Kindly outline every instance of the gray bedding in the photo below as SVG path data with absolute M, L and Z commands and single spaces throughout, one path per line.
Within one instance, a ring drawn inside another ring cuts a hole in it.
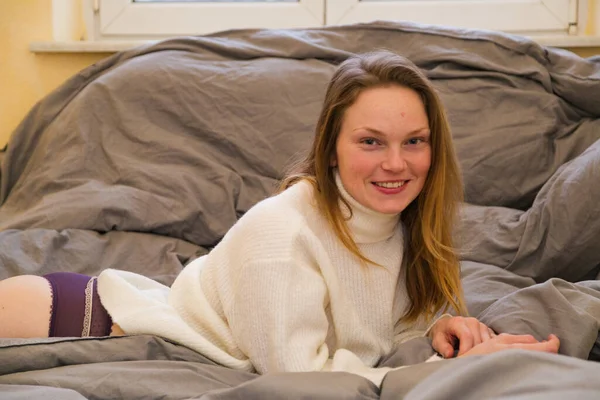
M 447 107 L 466 184 L 467 203 L 462 210 L 462 223 L 455 235 L 461 244 L 464 285 L 469 311 L 500 332 L 530 333 L 541 339 L 554 332 L 562 341 L 560 355 L 536 354 L 513 350 L 492 355 L 419 364 L 433 353 L 426 339 L 410 340 L 380 362 L 384 366 L 412 365 L 387 375 L 380 389 L 362 377 L 339 373 L 279 374 L 260 376 L 227 369 L 182 346 L 149 336 L 114 338 L 13 341 L 0 339 L 0 398 L 5 399 L 149 399 L 280 399 L 305 398 L 334 399 L 529 399 L 598 398 L 600 367 L 600 280 L 600 59 L 583 59 L 564 51 L 542 47 L 524 38 L 488 32 L 382 22 L 320 29 L 234 31 L 202 37 L 178 38 L 119 53 L 80 72 L 36 105 L 14 133 L 5 152 L 0 154 L 0 277 L 68 270 L 93 275 L 106 268 L 120 268 L 144 274 L 168 284 L 190 260 L 207 252 L 251 205 L 270 195 L 289 164 L 309 146 L 327 81 L 336 65 L 349 54 L 385 47 L 411 58 L 432 79 Z

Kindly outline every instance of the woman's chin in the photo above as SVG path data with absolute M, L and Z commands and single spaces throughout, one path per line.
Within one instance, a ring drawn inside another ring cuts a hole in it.
M 375 207 L 370 207 L 375 211 L 384 214 L 395 215 L 401 213 L 404 209 L 406 207 L 400 207 L 396 204 L 394 205 L 375 205 Z

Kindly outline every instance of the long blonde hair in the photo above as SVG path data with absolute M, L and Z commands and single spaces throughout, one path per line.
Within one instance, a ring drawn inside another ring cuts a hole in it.
M 339 204 L 341 197 L 336 185 L 331 161 L 335 155 L 337 138 L 340 132 L 344 113 L 365 89 L 380 86 L 397 85 L 411 89 L 420 95 L 427 113 L 431 135 L 431 166 L 423 188 L 417 198 L 402 211 L 401 218 L 407 233 L 404 254 L 406 269 L 406 284 L 410 305 L 402 320 L 412 323 L 423 316 L 428 320 L 441 310 L 446 312 L 450 306 L 459 314 L 466 314 L 460 280 L 460 266 L 452 241 L 452 233 L 458 206 L 463 198 L 462 180 L 452 141 L 449 125 L 441 102 L 429 80 L 412 62 L 396 54 L 386 51 L 378 51 L 350 57 L 339 65 L 328 85 L 313 144 L 309 154 L 297 164 L 282 182 L 279 190 L 284 190 L 301 180 L 308 180 L 315 188 L 316 202 L 344 246 L 365 263 L 372 263 L 360 251 L 350 235 Z

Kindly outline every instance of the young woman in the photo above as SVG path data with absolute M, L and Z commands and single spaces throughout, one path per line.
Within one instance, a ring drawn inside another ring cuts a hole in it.
M 409 60 L 385 51 L 351 57 L 339 66 L 328 86 L 312 149 L 306 159 L 284 180 L 280 192 L 249 210 L 231 229 L 211 253 L 190 263 L 169 288 L 142 276 L 119 270 L 104 270 L 97 279 L 75 274 L 52 274 L 46 277 L 24 276 L 0 281 L 0 336 L 23 337 L 101 335 L 112 333 L 157 335 L 181 343 L 226 366 L 261 373 L 288 371 L 344 370 L 367 374 L 396 344 L 417 336 L 430 335 L 434 349 L 444 357 L 452 357 L 458 342 L 458 356 L 485 354 L 512 347 L 557 353 L 559 344 L 555 335 L 540 343 L 530 336 L 497 335 L 473 317 L 435 316 L 449 309 L 465 316 L 460 279 L 459 263 L 452 244 L 452 226 L 463 188 L 444 109 L 430 82 Z

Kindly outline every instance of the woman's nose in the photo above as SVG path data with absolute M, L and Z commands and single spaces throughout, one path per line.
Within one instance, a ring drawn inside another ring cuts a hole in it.
M 386 156 L 382 164 L 382 168 L 386 170 L 393 171 L 401 171 L 405 169 L 407 165 L 406 161 L 401 152 L 397 151 L 389 151 Z

